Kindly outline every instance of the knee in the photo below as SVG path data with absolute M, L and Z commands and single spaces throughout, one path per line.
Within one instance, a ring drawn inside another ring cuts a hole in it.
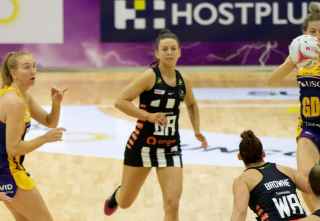
M 33 219 L 33 220 L 42 221 L 46 220 L 47 221 L 53 221 L 53 219 L 51 215 L 49 214 L 38 214 L 38 215 L 37 219 Z
M 171 212 L 177 212 L 179 209 L 180 198 L 178 197 L 171 197 L 164 200 L 164 207 L 165 211 L 173 213 Z
M 118 206 L 123 209 L 127 209 L 128 208 L 132 205 L 133 201 L 129 200 L 126 200 L 118 202 Z

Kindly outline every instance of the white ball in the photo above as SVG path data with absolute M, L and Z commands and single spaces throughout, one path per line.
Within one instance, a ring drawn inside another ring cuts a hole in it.
M 306 67 L 311 66 L 314 62 L 318 60 L 320 51 L 319 42 L 316 37 L 309 35 L 301 35 L 292 40 L 292 41 L 289 46 L 289 56 L 293 63 L 294 63 L 299 67 Z

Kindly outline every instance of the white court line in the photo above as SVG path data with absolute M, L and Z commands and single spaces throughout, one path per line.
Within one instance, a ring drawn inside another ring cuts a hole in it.
M 296 105 L 292 104 L 272 104 L 260 103 L 250 104 L 246 103 L 242 104 L 200 104 L 198 103 L 199 108 L 272 108 L 276 109 L 291 108 L 298 108 L 299 106 L 298 102 Z M 102 108 L 114 108 L 114 106 L 110 104 L 103 104 L 101 105 L 97 105 L 97 107 Z M 184 108 L 185 106 L 183 105 L 182 107 Z
M 110 158 L 117 159 L 123 159 L 124 150 L 127 140 L 135 126 L 135 122 L 118 118 L 102 112 L 98 107 L 93 105 L 87 106 L 82 105 L 80 106 L 64 106 L 62 109 L 60 125 L 68 129 L 62 142 L 48 143 L 41 147 L 38 151 L 84 156 L 89 156 Z M 180 133 L 183 152 L 183 157 L 185 164 L 232 166 L 241 166 L 241 162 L 237 158 L 238 147 L 240 140 L 239 134 L 223 133 L 216 133 L 207 131 L 203 131 L 209 143 L 209 149 L 205 151 L 199 147 L 199 142 L 195 139 L 193 130 L 180 128 Z M 276 137 L 261 137 L 267 157 L 266 161 L 276 162 L 281 164 L 295 167 L 295 153 L 296 141 L 293 133 L 290 137 L 274 138 Z M 26 136 L 26 140 L 32 139 L 43 134 L 47 129 L 43 126 L 39 125 L 34 122 L 30 131 Z M 111 104 L 106 106 L 112 107 Z

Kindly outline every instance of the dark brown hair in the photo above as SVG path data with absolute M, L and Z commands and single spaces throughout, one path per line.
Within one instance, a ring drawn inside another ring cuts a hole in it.
M 239 145 L 239 149 L 240 155 L 242 159 L 246 165 L 252 163 L 260 162 L 262 160 L 263 152 L 263 147 L 261 142 L 259 138 L 255 136 L 255 135 L 251 130 L 247 130 L 243 132 L 242 131 L 241 136 L 242 139 Z
M 161 40 L 169 38 L 172 39 L 176 40 L 179 46 L 180 46 L 180 41 L 176 34 L 175 34 L 168 29 L 162 29 L 159 33 L 155 41 L 155 49 L 157 50 L 159 46 Z
M 303 21 L 302 29 L 304 33 L 307 29 L 309 24 L 309 22 L 316 21 L 320 21 L 320 3 L 312 2 L 309 5 L 309 13 L 304 22 Z
M 169 38 L 169 39 L 173 39 L 177 41 L 179 48 L 181 45 L 180 41 L 179 39 L 176 34 L 175 34 L 168 29 L 161 29 L 155 41 L 154 45 L 154 49 L 157 50 L 158 50 L 159 46 L 161 40 Z M 159 61 L 157 59 L 149 66 L 154 66 L 158 65 Z

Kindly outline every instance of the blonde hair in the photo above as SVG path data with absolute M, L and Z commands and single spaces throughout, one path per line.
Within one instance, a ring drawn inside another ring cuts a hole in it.
M 1 69 L 2 87 L 9 86 L 12 84 L 13 80 L 12 76 L 11 71 L 12 70 L 16 69 L 18 64 L 18 58 L 21 56 L 28 55 L 32 54 L 31 53 L 23 51 L 20 51 L 16 52 L 8 52 L 5 57 L 2 64 Z
M 320 3 L 318 2 L 310 2 L 309 7 L 309 13 L 307 17 L 304 22 L 302 27 L 303 31 L 306 31 L 308 27 L 309 23 L 309 22 L 316 21 L 320 21 Z

